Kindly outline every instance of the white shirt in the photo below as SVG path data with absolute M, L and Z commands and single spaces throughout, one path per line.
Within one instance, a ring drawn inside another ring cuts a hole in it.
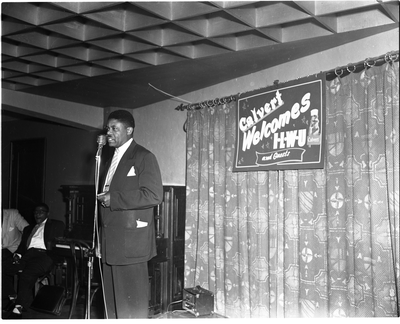
M 42 222 L 36 232 L 33 236 L 32 238 L 29 246 L 28 249 L 31 248 L 46 249 L 45 243 L 44 240 L 44 231 L 45 223 L 47 222 L 47 218 L 46 220 Z
M 131 137 L 130 139 L 118 148 L 117 153 L 118 154 L 117 159 L 117 167 L 122 157 L 129 147 L 131 143 L 133 140 Z M 103 189 L 104 192 L 108 191 L 108 188 L 106 188 L 106 182 Z M 107 179 L 108 177 L 108 173 L 106 178 Z M 108 172 L 110 170 L 109 168 Z
M 16 251 L 21 241 L 22 233 L 24 228 L 29 225 L 27 221 L 19 214 L 18 210 L 14 209 L 3 209 L 2 236 L 2 247 L 3 249 L 7 248 L 9 250 L 13 253 Z

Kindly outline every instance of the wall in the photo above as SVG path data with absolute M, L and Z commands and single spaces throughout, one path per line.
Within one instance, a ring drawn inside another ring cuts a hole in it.
M 134 137 L 136 141 L 147 148 L 155 154 L 159 163 L 162 175 L 164 185 L 185 185 L 186 149 L 186 134 L 183 129 L 184 124 L 186 120 L 186 114 L 176 112 L 171 106 L 161 104 L 157 107 L 149 106 L 145 109 L 134 109 L 133 114 L 137 123 L 135 129 Z
M 84 130 L 50 122 L 34 121 L 26 121 L 11 121 L 2 124 L 2 203 L 3 207 L 8 207 L 8 193 L 7 189 L 9 180 L 10 154 L 11 141 L 36 138 L 46 138 L 46 148 L 45 201 L 49 206 L 52 213 L 51 217 L 65 222 L 66 205 L 59 190 L 61 185 L 68 184 L 94 184 L 95 155 L 97 146 L 95 145 L 97 136 L 96 132 Z

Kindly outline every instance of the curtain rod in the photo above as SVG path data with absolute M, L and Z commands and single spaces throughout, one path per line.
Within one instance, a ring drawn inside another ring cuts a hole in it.
M 325 72 L 327 81 L 331 81 L 337 77 L 343 77 L 351 73 L 356 73 L 362 70 L 370 68 L 374 66 L 379 66 L 385 63 L 390 63 L 395 62 L 399 60 L 399 51 L 392 51 L 377 57 L 371 58 L 367 58 L 363 61 L 356 63 L 350 63 L 345 66 L 338 67 L 334 69 Z M 211 108 L 218 105 L 222 105 L 228 103 L 232 101 L 236 101 L 239 94 L 208 100 L 203 101 L 198 103 L 194 103 L 182 104 L 174 109 L 180 111 L 189 110 L 197 110 L 207 108 Z M 274 85 L 278 85 L 279 80 L 274 81 Z
M 232 102 L 232 101 L 236 101 L 237 97 L 237 95 L 232 95 L 220 98 L 216 98 L 212 100 L 207 100 L 202 102 L 190 104 L 182 104 L 175 108 L 175 110 L 181 111 L 188 110 L 197 110 L 205 108 L 210 108 L 219 105 L 221 105 Z
M 356 63 L 350 63 L 345 66 L 338 67 L 334 69 L 330 70 L 326 72 L 326 81 L 330 81 L 338 77 L 342 77 L 347 75 L 351 73 L 355 73 L 370 68 L 374 66 L 379 66 L 385 63 L 390 63 L 395 62 L 399 60 L 399 51 L 392 51 L 377 57 L 371 58 L 367 58 L 363 61 Z

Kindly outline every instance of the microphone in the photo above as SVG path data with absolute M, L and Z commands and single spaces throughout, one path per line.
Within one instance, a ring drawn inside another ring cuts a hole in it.
M 98 157 L 100 157 L 102 149 L 102 148 L 106 143 L 106 135 L 99 135 L 97 138 L 98 147 L 96 155 L 96 159 Z
M 97 138 L 97 143 L 99 144 L 99 148 L 104 146 L 106 143 L 106 135 L 99 135 Z

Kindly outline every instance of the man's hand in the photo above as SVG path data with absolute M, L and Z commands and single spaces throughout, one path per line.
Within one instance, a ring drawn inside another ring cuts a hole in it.
M 20 262 L 21 256 L 19 254 L 15 253 L 14 252 L 13 259 L 13 264 L 19 264 Z
M 98 193 L 97 198 L 98 200 L 101 204 L 105 208 L 110 206 L 110 196 L 109 192 L 104 192 L 99 194 Z

